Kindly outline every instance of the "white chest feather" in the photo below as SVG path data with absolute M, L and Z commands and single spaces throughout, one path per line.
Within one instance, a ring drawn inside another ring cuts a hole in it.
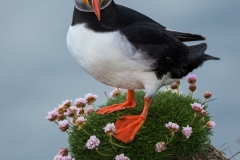
M 85 71 L 91 75 L 96 79 L 101 82 L 108 85 L 115 87 L 130 89 L 141 89 L 146 88 L 147 81 L 154 83 L 161 83 L 157 79 L 155 75 L 151 70 L 151 65 L 153 60 L 146 60 L 146 57 L 144 57 L 144 53 L 141 53 L 137 50 L 131 45 L 126 38 L 117 31 L 114 32 L 98 33 L 86 28 L 84 24 L 72 26 L 69 29 L 67 36 L 67 45 L 70 52 L 75 59 Z

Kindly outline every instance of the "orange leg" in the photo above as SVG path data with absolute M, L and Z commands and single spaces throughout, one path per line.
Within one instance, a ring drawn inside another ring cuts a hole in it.
M 130 109 L 136 106 L 136 104 L 134 96 L 134 90 L 129 90 L 128 89 L 127 94 L 126 102 L 118 104 L 116 104 L 102 108 L 100 108 L 97 112 L 97 113 L 102 115 L 105 114 L 114 112 L 119 110 Z
M 145 97 L 144 100 L 144 108 L 141 114 L 142 115 L 129 115 L 121 117 L 117 120 L 115 124 L 116 128 L 116 131 L 115 138 L 122 141 L 122 142 L 127 143 L 131 142 L 134 138 L 136 134 L 141 127 L 144 123 L 147 117 L 148 111 L 151 101 L 151 99 Z

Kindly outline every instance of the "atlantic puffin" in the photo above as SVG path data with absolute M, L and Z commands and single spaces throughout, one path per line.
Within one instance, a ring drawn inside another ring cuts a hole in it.
M 153 97 L 162 86 L 168 85 L 182 78 L 208 60 L 218 60 L 219 58 L 208 55 L 204 53 L 207 48 L 207 44 L 203 43 L 191 46 L 187 46 L 182 42 L 204 40 L 203 36 L 199 35 L 170 30 L 146 16 L 134 10 L 114 3 L 114 0 L 75 0 L 75 4 L 72 23 L 67 34 L 67 46 L 71 54 L 83 69 L 95 79 L 104 84 L 118 88 L 127 89 L 126 101 L 120 104 L 116 104 L 99 109 L 97 113 L 101 115 L 108 114 L 120 110 L 129 109 L 136 106 L 134 95 L 134 90 L 141 89 L 145 90 L 144 103 L 144 109 L 140 115 L 127 115 L 120 118 L 115 122 L 116 130 L 115 138 L 125 143 L 131 142 L 134 138 L 136 134 L 146 120 L 150 103 Z

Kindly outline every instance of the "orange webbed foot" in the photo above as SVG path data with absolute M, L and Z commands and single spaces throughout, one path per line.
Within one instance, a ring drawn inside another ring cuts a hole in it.
M 141 127 L 144 123 L 146 119 L 146 118 L 140 115 L 127 115 L 129 116 L 124 116 L 119 118 L 116 122 L 115 124 L 116 128 L 116 131 L 115 138 L 122 141 L 122 142 L 127 143 L 131 142 L 134 138 L 136 134 Z
M 134 97 L 134 91 L 132 90 L 128 90 L 127 95 L 126 102 L 118 104 L 116 104 L 102 108 L 100 108 L 97 112 L 98 114 L 102 114 L 101 115 L 110 113 L 121 110 L 134 108 L 136 105 L 136 103 Z
M 144 108 L 141 114 L 142 115 L 131 115 L 123 116 L 119 118 L 118 119 L 115 124 L 116 130 L 115 138 L 122 141 L 122 142 L 127 143 L 131 142 L 135 137 L 136 134 L 142 126 L 145 123 L 148 112 L 148 109 L 150 105 L 151 99 L 149 98 L 144 98 L 145 103 L 144 104 Z

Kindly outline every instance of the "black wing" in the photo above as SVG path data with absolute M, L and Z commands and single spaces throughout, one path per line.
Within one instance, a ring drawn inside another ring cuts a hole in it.
M 207 47 L 205 43 L 189 47 L 184 44 L 170 32 L 168 31 L 162 26 L 155 23 L 143 22 L 135 23 L 122 29 L 121 28 L 121 33 L 125 35 L 130 42 L 138 49 L 140 49 L 145 52 L 142 52 L 147 59 L 153 59 L 154 63 L 148 65 L 152 66 L 152 70 L 156 73 L 157 77 L 160 78 L 165 74 L 170 71 L 172 78 L 181 78 L 186 75 L 194 69 L 200 66 L 203 62 L 212 58 L 204 53 Z
M 145 15 L 130 8 L 124 7 L 126 6 L 117 5 L 117 10 L 119 14 L 118 21 L 121 25 L 126 26 L 131 25 L 129 24 L 143 22 L 155 24 L 161 26 L 161 27 L 166 29 L 167 28 L 163 26 L 157 22 Z M 188 32 L 183 32 L 167 29 L 170 32 L 179 40 L 182 42 L 193 41 L 205 40 L 205 36 L 204 38 L 202 35 L 187 33 Z

